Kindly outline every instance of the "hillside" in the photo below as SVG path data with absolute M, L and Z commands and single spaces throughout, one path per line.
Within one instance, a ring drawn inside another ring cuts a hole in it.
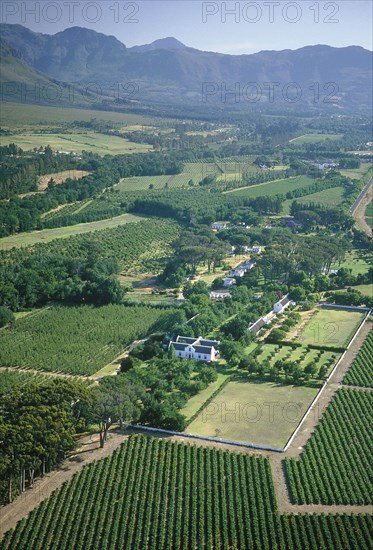
M 115 83 L 132 83 L 137 91 L 132 98 L 138 101 L 157 103 L 178 103 L 185 101 L 197 104 L 205 103 L 249 109 L 259 106 L 269 108 L 306 106 L 319 109 L 330 108 L 338 112 L 342 109 L 370 110 L 372 102 L 371 82 L 372 76 L 372 53 L 357 46 L 337 48 L 324 45 L 308 46 L 296 50 L 264 51 L 250 55 L 231 55 L 200 51 L 186 46 L 174 38 L 165 38 L 147 45 L 128 48 L 113 36 L 108 36 L 85 28 L 73 27 L 53 35 L 35 33 L 20 25 L 1 24 L 0 29 L 4 40 L 14 49 L 20 53 L 23 61 L 49 77 L 67 82 L 94 83 L 102 88 L 104 94 L 113 98 L 113 87 Z M 269 86 L 264 83 L 273 83 L 273 98 L 270 97 Z M 235 94 L 224 94 L 224 84 L 227 91 L 235 90 Z M 209 82 L 208 95 L 203 90 Z

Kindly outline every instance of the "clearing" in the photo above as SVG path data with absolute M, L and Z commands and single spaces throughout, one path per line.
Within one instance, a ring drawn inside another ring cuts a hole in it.
M 363 313 L 351 311 L 317 308 L 310 319 L 303 328 L 294 340 L 300 342 L 304 345 L 315 345 L 329 347 L 333 348 L 346 347 L 362 321 L 364 317 Z
M 207 405 L 196 419 L 186 429 L 187 433 L 220 438 L 229 440 L 279 448 L 283 448 L 300 421 L 303 415 L 318 392 L 317 388 L 287 385 L 283 386 L 273 383 L 240 381 L 230 381 L 215 398 Z

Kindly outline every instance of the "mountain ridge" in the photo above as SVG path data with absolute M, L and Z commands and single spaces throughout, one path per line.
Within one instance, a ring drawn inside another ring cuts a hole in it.
M 22 61 L 49 78 L 67 82 L 78 82 L 83 85 L 93 82 L 102 89 L 107 97 L 115 84 L 126 85 L 131 84 L 137 88 L 137 100 L 141 102 L 182 103 L 208 102 L 219 104 L 224 108 L 226 103 L 237 108 L 254 108 L 260 100 L 260 105 L 269 108 L 273 98 L 287 106 L 295 102 L 294 94 L 298 93 L 298 103 L 313 108 L 324 108 L 370 110 L 372 100 L 372 52 L 359 46 L 349 46 L 341 48 L 320 44 L 291 50 L 266 50 L 253 54 L 235 55 L 201 51 L 187 46 L 172 36 L 141 46 L 127 47 L 115 37 L 81 27 L 71 27 L 52 35 L 35 33 L 20 25 L 0 24 L 0 31 L 7 44 L 21 55 Z M 259 101 L 247 92 L 250 86 L 260 92 Z M 316 85 L 322 97 L 316 102 L 312 89 Z M 270 96 L 270 90 L 266 89 L 268 82 L 277 94 L 276 98 Z M 293 86 L 292 94 L 288 98 L 289 85 Z M 205 88 L 210 85 L 208 93 Z

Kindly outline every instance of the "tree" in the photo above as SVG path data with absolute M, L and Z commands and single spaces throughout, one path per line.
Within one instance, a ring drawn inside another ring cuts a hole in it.
M 0 306 L 0 327 L 2 327 L 13 321 L 14 321 L 14 315 L 11 310 L 6 307 L 2 306 Z

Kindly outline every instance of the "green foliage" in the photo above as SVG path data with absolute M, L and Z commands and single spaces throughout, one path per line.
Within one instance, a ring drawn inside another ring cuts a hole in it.
M 371 426 L 373 419 L 373 398 L 372 393 L 342 388 L 338 391 L 334 399 L 327 409 L 314 433 L 306 445 L 305 449 L 299 459 L 286 459 L 286 472 L 288 477 L 291 497 L 293 502 L 313 504 L 372 504 L 372 487 L 373 471 L 371 458 L 372 452 Z
M 18 523 L 14 531 L 8 532 L 0 545 L 1 550 L 20 547 L 21 542 L 30 550 L 37 550 L 41 540 L 46 547 L 55 544 L 62 548 L 75 548 L 79 550 L 99 544 L 107 548 L 191 548 L 242 549 L 285 548 L 299 550 L 306 545 L 309 550 L 341 550 L 345 548 L 369 549 L 372 517 L 360 515 L 279 515 L 269 461 L 265 458 L 194 446 L 134 435 L 108 458 L 88 465 L 69 482 L 65 484 L 31 513 L 27 519 Z
M 14 315 L 11 310 L 6 307 L 2 306 L 0 306 L 0 327 L 3 327 L 14 320 Z
M 370 331 L 346 375 L 343 381 L 344 384 L 367 387 L 373 387 L 373 331 Z
M 85 375 L 92 374 L 110 362 L 130 343 L 154 330 L 166 330 L 172 325 L 173 311 L 169 309 L 140 306 L 109 305 L 101 307 L 84 306 L 78 307 L 56 307 L 44 310 L 37 315 L 20 319 L 11 328 L 0 331 L 0 365 L 5 366 L 20 367 Z

